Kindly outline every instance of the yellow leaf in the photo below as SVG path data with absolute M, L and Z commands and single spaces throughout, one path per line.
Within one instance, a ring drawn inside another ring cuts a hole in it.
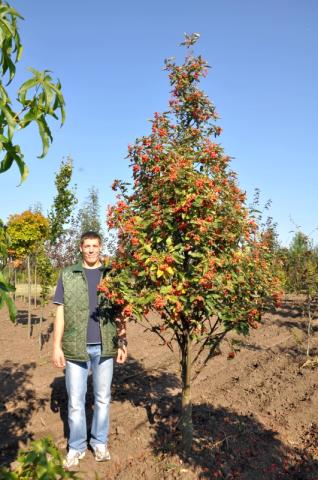
M 157 272 L 157 278 L 160 278 L 163 274 L 164 272 L 162 270 L 158 269 Z
M 174 271 L 172 267 L 170 266 L 165 270 L 171 275 L 175 274 L 174 273 Z

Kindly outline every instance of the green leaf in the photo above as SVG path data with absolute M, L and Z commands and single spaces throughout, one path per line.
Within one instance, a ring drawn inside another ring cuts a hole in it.
M 149 253 L 152 253 L 152 249 L 150 245 L 149 244 L 145 244 L 143 245 L 144 249 L 145 250 Z
M 19 34 L 17 26 L 17 18 L 22 18 L 21 16 L 17 11 L 6 4 L 0 4 L 0 37 L 1 59 L 0 63 L 2 72 L 2 76 L 6 74 L 7 70 L 9 70 L 9 83 L 11 82 L 15 74 L 15 63 L 18 62 L 21 56 L 21 52 L 22 48 Z M 13 60 L 12 56 L 15 52 L 17 54 Z
M 165 295 L 171 292 L 172 288 L 172 285 L 165 285 L 167 286 L 162 286 L 160 289 L 160 293 L 164 295 Z
M 9 104 L 4 102 L 0 100 L 0 107 L 3 114 L 5 118 L 8 128 L 8 139 L 11 140 L 13 136 L 17 123 L 14 117 L 13 112 L 9 106 Z
M 18 61 L 20 61 L 21 58 L 23 53 L 23 47 L 20 43 L 17 48 L 17 52 L 16 59 Z
M 15 291 L 15 287 L 9 283 L 5 277 L 4 276 L 2 272 L 0 270 L 0 290 L 3 292 L 11 292 Z
M 24 116 L 19 122 L 19 125 L 21 129 L 22 129 L 28 126 L 32 121 L 36 120 L 37 116 L 37 114 L 35 113 L 33 108 L 31 108 Z
M 194 258 L 201 258 L 205 256 L 203 253 L 193 251 L 189 251 L 191 252 L 188 252 L 188 255 Z
M 0 83 L 0 92 L 1 98 L 4 103 L 4 104 L 9 103 L 10 103 L 10 99 L 7 92 L 1 82 Z
M 12 165 L 14 158 L 10 157 L 11 156 L 7 153 L 3 159 L 0 164 L 0 173 L 2 173 L 8 170 Z
M 38 79 L 34 77 L 24 82 L 20 87 L 18 93 L 18 99 L 24 106 L 26 102 L 26 95 L 29 89 L 33 88 L 34 87 L 38 84 Z
M 3 296 L 8 308 L 9 316 L 11 321 L 15 321 L 17 313 L 16 307 L 14 302 L 12 298 L 6 293 L 5 292 L 1 293 L 0 291 L 0 295 L 2 295 Z
M 20 173 L 21 177 L 19 186 L 20 185 L 25 181 L 29 173 L 29 169 L 24 161 L 21 154 L 21 156 L 16 155 L 15 160 L 18 166 Z
M 53 139 L 50 130 L 44 117 L 43 115 L 41 118 L 36 120 L 38 126 L 43 148 L 42 153 L 38 158 L 44 158 L 48 151 L 49 147 L 50 141 L 52 142 Z
M 20 149 L 19 145 L 14 145 L 10 142 L 4 142 L 3 147 L 7 152 L 0 164 L 0 173 L 7 171 L 12 165 L 13 161 L 16 162 L 20 172 L 21 177 L 20 184 L 24 182 L 27 177 L 29 172 L 28 168 L 23 159 L 23 156 Z
M 169 236 L 166 240 L 166 244 L 168 247 L 172 245 L 173 242 L 171 237 Z

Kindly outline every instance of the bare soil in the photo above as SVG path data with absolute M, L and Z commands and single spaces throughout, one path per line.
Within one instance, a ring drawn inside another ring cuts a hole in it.
M 246 337 L 234 336 L 239 342 L 234 360 L 227 357 L 231 347 L 226 341 L 222 344 L 220 354 L 213 358 L 192 384 L 193 399 L 194 441 L 192 456 L 186 457 L 181 450 L 178 423 L 180 408 L 180 380 L 178 358 L 160 343 L 159 338 L 133 323 L 129 327 L 129 361 L 123 366 L 115 366 L 111 414 L 110 447 L 112 461 L 105 463 L 96 463 L 90 451 L 81 462 L 80 469 L 83 479 L 95 479 L 95 471 L 101 480 L 178 479 L 190 480 L 205 479 L 277 480 L 281 479 L 318 480 L 318 368 L 315 360 L 306 364 L 306 321 L 294 301 L 285 299 L 283 306 L 278 311 L 265 315 L 263 326 Z M 19 448 L 25 448 L 31 440 L 50 435 L 64 454 L 66 450 L 67 422 L 67 403 L 63 372 L 51 366 L 51 342 L 54 307 L 50 305 L 45 309 L 45 320 L 42 327 L 43 349 L 39 350 L 39 308 L 33 310 L 33 330 L 31 339 L 27 338 L 27 314 L 25 304 L 20 303 L 17 326 L 10 323 L 6 310 L 1 309 L 0 361 L 0 464 L 8 465 L 16 459 Z M 311 353 L 313 359 L 318 357 L 318 326 L 314 325 Z M 92 391 L 89 385 L 87 400 L 87 416 L 91 418 Z

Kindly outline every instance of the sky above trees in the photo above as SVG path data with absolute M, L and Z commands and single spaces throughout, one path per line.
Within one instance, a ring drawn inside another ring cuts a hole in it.
M 162 68 L 164 58 L 174 56 L 181 62 L 183 53 L 176 45 L 182 41 L 184 32 L 200 32 L 201 36 L 195 51 L 202 54 L 212 67 L 202 86 L 216 106 L 221 118 L 218 124 L 224 129 L 220 140 L 227 154 L 233 157 L 232 168 L 237 172 L 240 186 L 252 201 L 254 188 L 260 188 L 262 202 L 272 199 L 271 213 L 278 225 L 281 243 L 288 244 L 297 225 L 317 240 L 316 187 L 318 141 L 316 112 L 318 107 L 318 69 L 316 55 L 318 44 L 317 18 L 318 6 L 315 0 L 262 0 L 258 2 L 251 0 L 198 0 L 194 3 L 189 0 L 162 1 L 154 4 L 142 0 L 134 2 L 103 2 L 99 0 L 90 4 L 74 0 L 49 2 L 16 0 L 13 5 L 26 18 L 20 25 L 24 53 L 18 69 L 15 85 L 26 79 L 28 66 L 52 70 L 54 78 L 60 78 L 66 102 L 67 120 L 62 130 L 52 124 L 54 142 L 45 160 L 35 158 L 42 152 L 36 131 L 20 132 L 20 140 L 30 172 L 27 182 L 18 188 L 19 174 L 17 168 L 0 176 L 1 201 L 0 216 L 5 221 L 9 214 L 21 212 L 36 202 L 40 202 L 46 214 L 53 200 L 55 174 L 63 157 L 70 155 L 74 162 L 74 181 L 78 186 L 78 196 L 81 203 L 91 186 L 98 187 L 102 211 L 115 199 L 111 187 L 114 178 L 129 179 L 131 175 L 126 157 L 128 144 L 133 143 L 136 137 L 148 134 L 151 127 L 147 121 L 155 111 L 166 111 L 170 95 L 168 79 Z

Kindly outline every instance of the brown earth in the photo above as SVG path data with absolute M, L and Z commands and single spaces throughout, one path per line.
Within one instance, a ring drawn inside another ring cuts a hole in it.
M 190 458 L 185 458 L 181 450 L 178 418 L 180 407 L 180 388 L 178 360 L 166 347 L 160 345 L 160 339 L 134 323 L 129 326 L 129 361 L 123 366 L 115 366 L 111 415 L 110 446 L 112 457 L 111 462 L 96 464 L 91 451 L 81 462 L 80 469 L 85 480 L 95 479 L 95 471 L 101 480 L 211 479 L 274 480 L 283 479 L 318 480 L 318 372 L 315 360 L 306 366 L 306 321 L 292 301 L 286 299 L 280 310 L 265 316 L 263 325 L 248 337 L 235 336 L 237 352 L 234 359 L 228 359 L 229 343 L 224 341 L 220 354 L 212 359 L 193 383 L 194 447 Z M 33 311 L 33 332 L 31 340 L 27 338 L 26 307 L 20 302 L 17 326 L 11 324 L 5 310 L 1 310 L 0 361 L 0 464 L 8 464 L 16 459 L 18 448 L 25 447 L 30 440 L 50 435 L 64 454 L 66 446 L 66 411 L 67 407 L 63 373 L 51 365 L 51 338 L 54 306 L 47 306 L 43 328 L 44 347 L 39 351 L 39 309 Z M 318 354 L 318 332 L 314 331 L 311 351 L 312 359 Z M 88 417 L 91 416 L 91 387 L 88 396 Z

